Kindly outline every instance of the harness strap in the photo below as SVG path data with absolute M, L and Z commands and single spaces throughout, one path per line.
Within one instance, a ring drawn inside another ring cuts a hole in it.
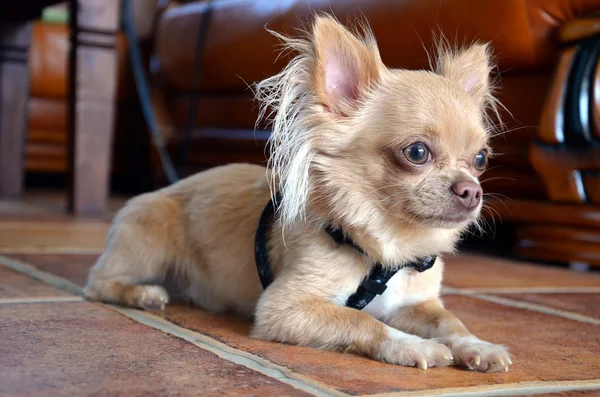
M 387 282 L 401 269 L 405 267 L 410 267 L 420 272 L 430 269 L 435 263 L 437 256 L 428 256 L 428 257 L 408 263 L 398 267 L 384 267 L 378 262 L 374 263 L 371 273 L 363 281 L 357 289 L 357 291 L 348 298 L 345 306 L 359 310 L 367 306 L 377 295 L 382 295 L 387 288 Z M 281 201 L 281 196 L 279 192 L 265 207 L 261 215 L 255 236 L 255 258 L 258 274 L 264 290 L 273 282 L 274 278 L 269 261 L 266 243 L 266 233 L 269 222 L 275 212 L 276 204 Z M 325 228 L 326 233 L 339 245 L 349 245 L 362 254 L 366 254 L 352 239 L 344 235 L 343 230 L 330 225 Z
M 273 282 L 274 278 L 269 261 L 266 243 L 266 233 L 270 218 L 275 214 L 275 203 L 279 202 L 281 198 L 281 194 L 277 193 L 275 200 L 271 199 L 263 210 L 259 222 L 255 235 L 255 260 L 258 273 L 263 289 L 265 289 Z

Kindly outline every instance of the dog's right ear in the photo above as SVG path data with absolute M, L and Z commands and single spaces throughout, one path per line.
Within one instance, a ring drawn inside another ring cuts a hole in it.
M 312 33 L 312 43 L 314 50 L 313 86 L 319 100 L 328 111 L 339 116 L 346 116 L 356 109 L 365 91 L 380 81 L 383 64 L 375 40 L 370 31 L 365 27 L 365 37 L 358 37 L 330 16 L 318 16 L 315 20 Z

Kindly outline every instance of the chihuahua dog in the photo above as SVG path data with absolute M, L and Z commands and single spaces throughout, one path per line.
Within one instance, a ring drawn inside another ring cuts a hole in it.
M 388 363 L 425 369 L 455 363 L 477 371 L 507 371 L 511 361 L 507 348 L 476 338 L 443 304 L 440 298 L 443 264 L 439 255 L 452 252 L 462 233 L 479 220 L 483 197 L 479 179 L 491 153 L 488 143 L 492 126 L 487 115 L 494 104 L 490 79 L 491 63 L 488 46 L 476 44 L 458 51 L 441 46 L 431 71 L 413 71 L 387 68 L 382 62 L 375 39 L 367 26 L 360 31 L 348 29 L 331 16 L 316 16 L 305 38 L 283 38 L 297 55 L 282 72 L 257 84 L 254 92 L 262 103 L 260 115 L 272 121 L 269 167 L 243 164 L 220 166 L 187 178 L 171 186 L 134 198 L 117 214 L 107 238 L 106 250 L 92 269 L 85 291 L 86 298 L 146 309 L 161 308 L 173 298 L 180 298 L 213 312 L 234 312 L 254 318 L 253 338 L 355 353 Z M 358 293 L 360 303 L 348 304 Z

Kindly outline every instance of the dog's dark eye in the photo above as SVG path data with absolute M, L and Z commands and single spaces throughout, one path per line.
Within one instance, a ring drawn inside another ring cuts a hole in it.
M 482 171 L 486 168 L 487 164 L 487 153 L 485 150 L 481 150 L 476 156 L 474 161 L 474 165 L 477 170 Z
M 430 152 L 428 148 L 425 144 L 421 143 L 415 143 L 403 149 L 403 153 L 406 158 L 412 163 L 419 165 L 425 164 L 429 160 L 430 156 Z

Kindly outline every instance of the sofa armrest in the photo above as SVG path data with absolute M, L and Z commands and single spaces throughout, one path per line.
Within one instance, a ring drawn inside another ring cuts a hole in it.
M 600 204 L 600 135 L 600 38 L 600 16 L 573 19 L 561 29 L 560 36 L 564 43 L 540 121 L 538 139 L 531 147 L 531 160 L 534 167 L 544 182 L 549 198 L 555 202 Z
M 564 24 L 560 31 L 559 35 L 561 43 L 567 44 L 580 41 L 600 34 L 600 12 L 598 14 L 584 18 L 579 18 L 571 20 Z

